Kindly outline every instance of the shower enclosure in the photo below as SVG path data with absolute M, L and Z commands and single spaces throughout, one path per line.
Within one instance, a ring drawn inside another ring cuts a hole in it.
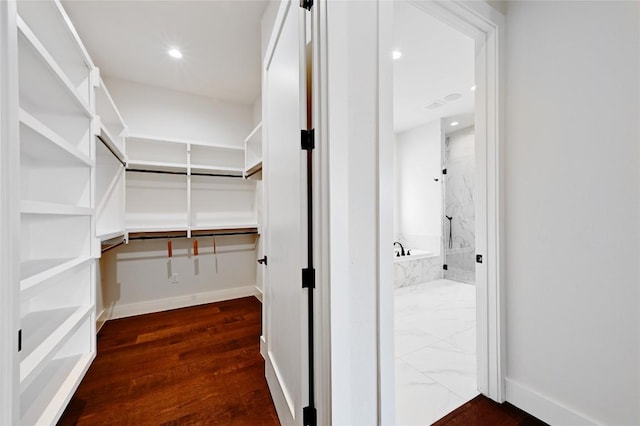
M 444 278 L 467 283 L 475 283 L 475 187 L 474 182 L 475 170 L 474 127 L 472 126 L 449 134 L 445 137 L 442 152 L 443 173 L 442 177 L 443 217 L 442 248 L 444 267 Z

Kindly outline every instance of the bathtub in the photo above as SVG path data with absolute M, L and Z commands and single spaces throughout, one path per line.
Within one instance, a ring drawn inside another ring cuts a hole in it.
M 443 278 L 442 259 L 442 255 L 427 251 L 416 249 L 410 249 L 410 255 L 396 257 L 394 253 L 394 288 L 410 286 Z

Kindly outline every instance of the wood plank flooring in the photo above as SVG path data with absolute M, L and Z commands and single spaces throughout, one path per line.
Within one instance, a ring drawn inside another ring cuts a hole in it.
M 280 425 L 264 377 L 264 361 L 259 353 L 259 337 L 261 333 L 261 303 L 252 297 L 110 321 L 106 323 L 98 336 L 98 355 L 61 418 L 60 425 Z
M 499 404 L 481 395 L 479 395 L 470 401 L 464 404 L 441 419 L 435 422 L 432 426 L 548 426 L 547 424 L 512 405 L 508 403 Z

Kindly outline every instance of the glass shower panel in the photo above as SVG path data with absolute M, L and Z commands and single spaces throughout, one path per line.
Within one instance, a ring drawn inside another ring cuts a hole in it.
M 475 170 L 474 127 L 469 127 L 446 136 L 443 159 L 444 167 L 447 173 L 443 175 L 444 189 L 443 245 L 444 261 L 447 268 L 444 272 L 445 278 L 468 283 L 475 283 Z

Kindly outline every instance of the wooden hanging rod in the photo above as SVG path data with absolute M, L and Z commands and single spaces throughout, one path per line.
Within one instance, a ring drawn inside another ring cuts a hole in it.
M 139 169 L 127 168 L 126 171 L 129 172 L 148 173 L 163 174 L 184 175 L 188 175 L 187 171 L 181 172 L 183 171 L 171 171 L 151 170 Z M 243 178 L 243 175 L 222 174 L 218 173 L 193 173 L 192 171 L 191 176 L 203 176 L 216 177 L 239 178 Z

